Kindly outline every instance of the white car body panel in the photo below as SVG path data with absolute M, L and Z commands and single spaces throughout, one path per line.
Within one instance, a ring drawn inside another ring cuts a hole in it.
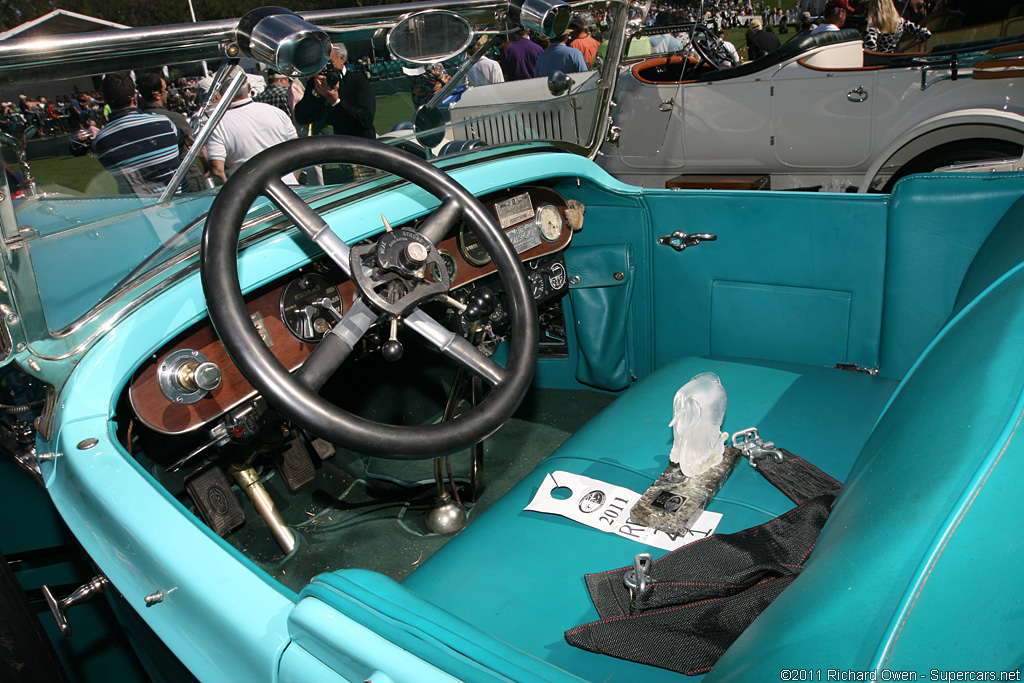
M 610 115 L 622 133 L 617 141 L 603 144 L 597 161 L 616 178 L 648 187 L 665 187 L 665 181 L 679 174 L 770 174 L 773 190 L 815 185 L 838 191 L 854 184 L 863 192 L 873 183 L 876 188 L 905 162 L 944 143 L 983 137 L 1024 145 L 1024 99 L 1018 94 L 1021 78 L 973 79 L 971 66 L 960 66 L 957 80 L 951 80 L 949 68 L 926 68 L 927 87 L 922 87 L 922 67 L 864 67 L 860 41 L 820 46 L 757 72 L 723 80 L 655 83 L 638 79 L 632 65 L 623 67 Z

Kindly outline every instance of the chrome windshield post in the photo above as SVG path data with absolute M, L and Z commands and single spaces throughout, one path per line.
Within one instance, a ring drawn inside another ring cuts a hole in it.
M 202 126 L 196 139 L 185 158 L 183 159 L 171 180 L 160 196 L 159 203 L 165 202 L 173 196 L 188 170 L 199 154 L 212 132 L 223 117 L 235 97 L 247 80 L 245 72 L 239 69 L 234 75 L 226 91 L 215 107 L 208 122 Z

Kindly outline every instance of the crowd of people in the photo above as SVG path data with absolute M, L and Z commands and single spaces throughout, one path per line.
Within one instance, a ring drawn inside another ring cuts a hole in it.
M 802 0 L 786 10 L 749 0 L 727 0 L 710 3 L 688 0 L 683 2 L 663 4 L 653 9 L 647 21 L 651 24 L 680 25 L 697 22 L 709 25 L 724 41 L 726 29 L 746 26 L 747 59 L 754 60 L 780 47 L 782 41 L 769 28 L 777 25 L 780 33 L 787 33 L 789 25 L 796 25 L 795 37 L 841 30 L 860 5 L 864 7 L 863 14 L 865 21 L 864 50 L 885 53 L 896 53 L 909 37 L 923 43 L 932 34 L 923 25 L 930 11 L 946 11 L 946 0 L 824 0 Z M 722 66 L 734 66 L 738 61 L 728 58 Z M 724 50 L 734 47 L 726 41 Z
M 327 69 L 304 81 L 291 79 L 272 70 L 244 82 L 175 191 L 182 192 L 198 191 L 227 180 L 236 169 L 262 150 L 295 137 L 326 132 L 374 138 L 375 100 L 371 86 L 360 70 L 348 68 L 345 44 L 334 44 Z M 116 180 L 119 193 L 149 196 L 163 192 L 195 141 L 202 91 L 211 85 L 210 80 L 181 82 L 172 87 L 161 73 L 144 73 L 135 77 L 126 71 L 104 75 L 100 92 L 89 96 L 97 108 L 85 122 L 79 118 L 70 138 L 72 154 L 91 151 Z M 300 174 L 289 174 L 282 179 L 289 184 L 298 184 Z M 16 125 L 36 125 L 34 120 L 27 118 Z M 221 97 L 213 94 L 213 103 Z
M 117 73 L 104 76 L 101 91 L 83 92 L 78 90 L 49 102 L 43 97 L 0 103 L 0 127 L 11 136 L 33 125 L 41 136 L 70 134 L 72 154 L 94 153 L 117 180 L 120 193 L 146 195 L 161 193 L 194 142 L 199 122 L 193 116 L 200 104 L 204 82 L 186 78 L 170 84 L 163 75 Z M 375 138 L 375 101 L 367 60 L 350 67 L 345 44 L 334 45 L 327 69 L 303 82 L 271 71 L 258 81 L 260 88 L 243 87 L 176 190 L 193 192 L 226 180 L 231 173 L 259 151 L 284 140 L 327 132 Z M 804 0 L 786 12 L 751 0 L 721 0 L 713 3 L 687 2 L 665 3 L 655 8 L 646 19 L 653 26 L 674 26 L 697 22 L 707 25 L 721 39 L 723 68 L 742 62 L 736 48 L 726 40 L 728 27 L 747 26 L 747 59 L 755 59 L 780 47 L 780 39 L 767 28 L 781 22 L 797 23 L 797 36 L 840 30 L 855 9 L 850 0 Z M 607 17 L 601 11 L 574 15 L 564 32 L 549 39 L 521 29 L 499 44 L 482 37 L 467 49 L 466 58 L 485 52 L 467 73 L 463 85 L 474 86 L 547 76 L 557 71 L 568 74 L 591 70 L 600 59 L 599 48 Z M 929 10 L 924 0 L 882 0 L 858 0 L 866 9 L 865 50 L 894 53 L 907 36 L 924 41 L 931 34 L 919 24 Z M 416 108 L 427 104 L 451 78 L 443 66 L 402 64 Z M 685 32 L 650 35 L 649 44 L 656 52 L 685 51 L 690 36 Z M 288 176 L 283 180 L 294 185 L 300 176 Z
M 52 101 L 43 96 L 31 97 L 21 93 L 15 101 L 0 102 L 0 130 L 11 135 L 16 135 L 29 126 L 34 127 L 39 137 L 63 135 L 77 131 L 83 124 L 87 129 L 91 125 L 104 125 L 110 109 L 101 92 L 97 91 L 82 91 L 76 85 L 70 94 L 56 96 Z M 172 86 L 175 110 L 189 111 L 195 105 L 195 79 L 182 78 Z

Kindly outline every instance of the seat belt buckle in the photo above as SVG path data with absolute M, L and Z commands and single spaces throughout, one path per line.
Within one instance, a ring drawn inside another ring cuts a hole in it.
M 733 447 L 738 449 L 743 457 L 747 458 L 751 467 L 758 469 L 757 460 L 765 456 L 772 456 L 778 464 L 783 460 L 783 453 L 776 448 L 774 442 L 762 440 L 756 427 L 752 427 L 733 433 L 731 438 Z

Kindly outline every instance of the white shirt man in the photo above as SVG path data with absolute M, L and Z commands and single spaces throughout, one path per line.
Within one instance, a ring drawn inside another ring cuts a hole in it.
M 275 106 L 250 100 L 248 86 L 244 87 L 209 137 L 206 147 L 212 173 L 224 180 L 249 159 L 264 150 L 274 145 L 297 137 L 294 125 L 286 114 Z M 292 186 L 299 184 L 294 174 L 288 174 L 281 179 Z

